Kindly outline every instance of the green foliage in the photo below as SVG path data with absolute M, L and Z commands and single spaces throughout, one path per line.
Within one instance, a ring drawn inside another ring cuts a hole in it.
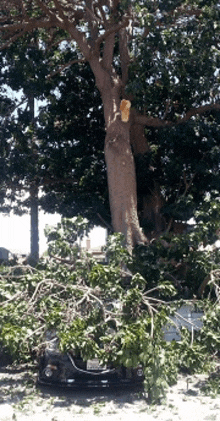
M 220 321 L 219 299 L 210 301 L 198 302 L 198 306 L 204 309 L 203 328 L 198 332 L 190 332 L 186 328 L 182 329 L 180 342 L 164 342 L 164 329 L 169 319 L 181 305 L 182 301 L 172 301 L 173 285 L 161 276 L 153 282 L 134 270 L 134 262 L 124 249 L 122 239 L 117 234 L 108 239 L 107 252 L 111 259 L 107 265 L 101 265 L 75 247 L 75 242 L 83 232 L 87 230 L 86 222 L 81 216 L 72 220 L 63 219 L 57 227 L 51 227 L 47 229 L 49 246 L 53 245 L 52 249 L 56 251 L 56 255 L 50 254 L 39 262 L 38 267 L 34 269 L 28 266 L 1 267 L 0 288 L 0 330 L 1 342 L 16 360 L 25 361 L 35 358 L 44 345 L 46 332 L 54 332 L 58 338 L 60 350 L 65 353 L 73 349 L 80 353 L 84 359 L 98 357 L 102 365 L 110 362 L 128 367 L 135 367 L 141 362 L 145 373 L 145 385 L 149 400 L 153 403 L 160 402 L 164 399 L 168 385 L 175 383 L 179 371 L 195 372 L 208 369 L 220 345 L 219 325 Z M 212 284 L 219 298 L 219 271 L 212 271 Z M 123 263 L 123 255 L 129 261 L 129 265 L 133 268 L 125 282 L 125 272 L 129 270 Z M 153 251 L 164 258 L 165 253 L 160 243 Z M 66 255 L 66 247 L 62 243 L 69 243 L 70 254 Z M 144 255 L 145 260 L 148 256 L 152 262 L 152 250 Z M 144 265 L 147 274 L 151 264 Z
M 123 234 L 119 233 L 115 233 L 114 236 L 109 236 L 107 240 L 106 250 L 106 254 L 107 258 L 111 264 L 113 264 L 117 266 L 121 264 L 127 265 L 125 264 L 129 263 L 130 257 L 127 248 L 126 248 Z
M 109 208 L 107 182 L 103 148 L 105 135 L 101 98 L 95 84 L 94 76 L 87 64 L 74 64 L 68 68 L 65 75 L 57 75 L 53 90 L 47 98 L 47 104 L 40 110 L 37 136 L 41 141 L 40 150 L 42 155 L 41 164 L 41 175 L 52 182 L 43 186 L 44 194 L 40 201 L 41 206 L 48 212 L 57 212 L 69 218 L 80 214 L 92 222 L 100 225 L 105 221 L 110 224 L 110 212 Z M 62 50 L 62 60 L 74 60 L 75 52 L 72 48 L 67 46 L 67 50 Z M 68 51 L 68 59 L 66 56 Z
M 159 285 L 165 285 L 168 280 L 176 290 L 175 298 L 192 298 L 199 295 L 199 287 L 211 271 L 219 268 L 220 258 L 220 250 L 214 246 L 207 246 L 207 249 L 203 246 L 211 243 L 217 239 L 216 234 L 216 228 L 219 227 L 218 215 L 214 214 L 212 219 L 211 208 L 209 213 L 210 217 L 205 220 L 206 214 L 204 211 L 198 212 L 198 216 L 203 222 L 196 225 L 187 233 L 178 235 L 168 234 L 160 238 L 147 246 L 137 246 L 133 252 L 133 260 L 131 267 L 133 271 L 139 271 L 146 281 L 148 288 L 153 288 Z M 215 203 L 213 208 L 217 209 Z M 172 295 L 170 290 L 168 295 Z M 209 289 L 206 292 L 207 295 Z
M 175 345 L 176 351 L 179 356 L 179 360 L 178 364 L 182 371 L 188 373 L 203 372 L 208 370 L 211 366 L 211 354 L 208 354 L 208 349 L 207 344 L 199 340 L 193 340 L 192 332 L 188 331 L 184 326 L 181 331 L 181 341 Z
M 101 102 L 98 92 L 95 87 L 94 77 L 88 65 L 73 64 L 65 75 L 55 74 L 51 80 L 49 76 L 57 66 L 62 65 L 77 58 L 76 50 L 67 43 L 64 47 L 45 48 L 42 31 L 35 31 L 34 34 L 28 34 L 0 53 L 0 95 L 1 99 L 0 116 L 0 203 L 5 211 L 12 208 L 16 213 L 20 214 L 30 208 L 30 201 L 21 197 L 21 191 L 28 188 L 30 182 L 34 181 L 36 185 L 41 187 L 43 194 L 39 200 L 39 205 L 48 212 L 56 211 L 67 217 L 72 217 L 76 215 L 83 209 L 83 215 L 100 224 L 101 220 L 97 213 L 110 222 L 108 199 L 103 147 L 105 134 L 103 114 L 100 110 Z M 33 127 L 29 101 L 31 95 L 35 98 L 35 118 Z
M 79 249 L 79 244 L 77 244 L 77 240 L 82 240 L 83 236 L 87 234 L 89 229 L 88 221 L 84 218 L 80 216 L 78 216 L 71 219 L 62 218 L 61 223 L 58 223 L 57 227 L 46 226 L 45 232 L 48 242 L 48 253 L 64 257 L 77 257 Z
M 205 314 L 203 318 L 204 324 L 202 330 L 201 328 L 200 337 L 201 344 L 203 340 L 205 343 L 206 348 L 209 350 L 210 354 L 215 354 L 216 351 L 220 349 L 220 307 L 219 302 L 216 304 L 210 305 L 208 301 L 206 305 L 206 310 Z
M 135 96 L 135 101 L 139 108 L 146 108 L 149 113 L 162 113 L 166 119 L 175 119 L 179 117 L 184 109 L 188 109 L 201 101 L 209 100 L 212 88 L 217 94 L 218 76 L 216 70 L 219 66 L 219 55 L 213 43 L 213 37 L 219 36 L 219 10 L 217 0 L 212 5 L 204 5 L 194 2 L 190 4 L 189 9 L 193 8 L 199 14 L 187 13 L 187 2 L 183 1 L 155 2 L 145 1 L 144 6 L 139 6 L 140 25 L 144 28 L 149 27 L 149 33 L 143 38 L 141 32 L 136 46 L 134 63 L 131 68 L 128 89 L 132 91 Z M 181 5 L 182 13 L 177 9 Z
M 159 344 L 152 345 L 149 350 L 148 361 L 145 371 L 145 386 L 148 393 L 148 398 L 151 403 L 160 403 L 164 398 L 169 385 L 177 380 L 177 376 L 176 361 L 170 359 L 170 353 L 166 353 L 163 347 Z M 169 371 L 172 366 L 172 372 Z
M 120 286 L 121 276 L 119 268 L 117 269 L 99 264 L 93 266 L 90 273 L 89 274 L 89 282 L 93 288 L 98 287 L 103 288 L 108 290 L 109 288 L 109 293 L 113 295 L 114 295 L 114 291 L 118 291 L 116 290 L 121 287 Z M 114 284 L 114 288 L 112 290 L 112 288 Z
M 214 398 L 216 398 L 220 393 L 220 374 L 218 369 L 217 372 L 211 373 L 208 380 L 204 386 L 202 388 L 203 393 L 207 394 L 205 395 L 210 395 Z

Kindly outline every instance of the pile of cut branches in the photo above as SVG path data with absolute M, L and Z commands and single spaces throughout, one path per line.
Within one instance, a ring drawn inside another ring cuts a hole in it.
M 219 271 L 215 270 L 210 275 L 210 280 L 216 293 L 216 300 L 175 300 L 175 287 L 166 280 L 149 289 L 147 280 L 137 272 L 132 274 L 127 268 L 131 266 L 131 257 L 124 248 L 121 236 L 117 234 L 109 238 L 106 253 L 108 257 L 108 264 L 100 264 L 87 254 L 83 254 L 76 243 L 72 241 L 72 232 L 76 230 L 76 221 L 64 221 L 63 225 L 50 230 L 48 237 L 49 241 L 48 253 L 39 263 L 37 269 L 27 265 L 0 267 L 0 341 L 15 360 L 26 361 L 36 358 L 45 346 L 47 332 L 55 332 L 61 353 L 76 350 L 85 360 L 97 357 L 103 365 L 109 362 L 130 367 L 142 364 L 146 375 L 146 388 L 152 401 L 159 401 L 164 394 L 167 386 L 176 380 L 179 370 L 196 371 L 210 367 L 213 357 L 217 359 L 220 346 L 220 330 Z M 181 341 L 166 342 L 164 338 L 164 328 L 181 305 L 185 303 L 204 308 L 203 327 L 198 331 L 191 331 L 183 327 L 181 333 Z

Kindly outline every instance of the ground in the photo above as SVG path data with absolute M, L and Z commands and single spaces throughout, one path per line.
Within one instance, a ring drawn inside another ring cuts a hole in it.
M 153 421 L 157 420 L 162 421 L 216 421 L 220 420 L 220 396 L 215 397 L 207 396 L 202 393 L 202 386 L 206 383 L 207 376 L 203 375 L 185 376 L 180 376 L 177 384 L 169 389 L 166 400 L 163 404 L 155 406 L 150 406 L 147 402 L 142 392 L 117 390 L 113 391 L 108 390 L 98 391 L 79 391 L 59 389 L 43 388 L 36 387 L 36 383 L 37 373 L 29 366 L 22 366 L 15 368 L 10 366 L 0 369 L 0 421 L 70 421 L 74 420 L 87 421 L 99 421 L 99 419 L 110 421 L 128 421 L 128 417 L 138 421 Z

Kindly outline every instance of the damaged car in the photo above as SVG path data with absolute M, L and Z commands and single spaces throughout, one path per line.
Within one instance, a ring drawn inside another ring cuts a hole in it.
M 73 351 L 64 353 L 59 350 L 57 336 L 48 340 L 47 340 L 45 348 L 39 359 L 39 369 L 38 384 L 42 385 L 59 386 L 66 386 L 80 389 L 83 388 L 100 388 L 126 386 L 134 387 L 135 386 L 142 385 L 144 380 L 144 374 L 142 366 L 140 364 L 135 368 L 129 368 L 122 366 L 115 366 L 111 363 L 104 365 L 100 365 L 98 358 L 89 359 L 84 361 L 80 354 Z

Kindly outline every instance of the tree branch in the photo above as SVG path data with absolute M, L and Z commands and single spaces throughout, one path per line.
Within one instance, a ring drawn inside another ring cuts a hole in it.
M 81 58 L 83 59 L 76 59 L 69 62 L 61 66 L 56 70 L 51 73 L 47 76 L 47 79 L 49 79 L 53 77 L 57 74 L 60 73 L 66 68 L 72 65 L 77 63 L 81 63 L 86 61 L 85 58 Z
M 39 0 L 36 0 L 36 2 L 39 7 L 45 14 L 47 16 L 53 17 L 53 18 L 57 16 L 52 12 L 50 8 L 46 6 L 46 5 L 43 1 Z
M 215 103 L 213 104 L 209 104 L 202 106 L 201 106 L 197 108 L 193 108 L 186 112 L 185 116 L 181 118 L 178 119 L 177 124 L 179 124 L 183 122 L 188 121 L 191 117 L 196 115 L 200 115 L 206 112 L 214 110 L 220 110 L 220 103 Z
M 120 29 L 125 27 L 127 26 L 129 22 L 129 18 L 127 16 L 123 21 L 118 24 L 114 25 L 111 25 L 105 32 L 105 33 L 99 36 L 96 42 L 97 47 L 101 46 L 100 45 L 110 34 L 119 32 Z
M 187 121 L 192 117 L 198 115 L 200 115 L 213 110 L 220 110 L 220 103 L 215 103 L 213 104 L 209 104 L 201 106 L 197 108 L 193 108 L 187 111 L 185 115 L 183 117 L 179 117 L 176 121 L 163 120 L 159 118 L 137 114 L 134 117 L 135 123 L 139 123 L 138 124 L 156 128 L 163 127 L 175 126 L 176 125 L 181 124 Z
M 171 121 L 163 120 L 157 117 L 153 117 L 149 116 L 149 117 L 144 115 L 138 114 L 136 114 L 134 118 L 135 123 L 146 126 L 151 127 L 166 127 L 176 124 L 172 122 Z
M 63 8 L 60 4 L 61 3 L 57 0 L 53 0 L 56 7 L 56 9 L 57 9 L 61 19 L 64 21 L 66 21 L 67 18 L 64 13 Z
M 113 227 L 105 221 L 105 220 L 98 212 L 97 215 L 102 223 L 106 226 L 106 228 L 110 230 L 110 232 L 113 232 Z
M 108 35 L 108 36 L 105 40 L 104 50 L 102 64 L 105 69 L 110 70 L 112 64 L 113 58 L 114 47 L 115 41 L 115 33 L 112 33 Z
M 99 20 L 95 15 L 92 9 L 92 0 L 86 0 L 86 12 L 88 19 L 88 25 L 91 37 L 91 41 L 90 42 L 93 49 L 95 50 L 96 46 L 95 47 L 95 43 L 98 37 L 98 26 Z
M 36 3 L 40 9 L 43 13 L 42 16 L 35 18 L 27 18 L 25 14 L 23 22 L 17 22 L 17 17 L 10 16 L 13 23 L 0 26 L 0 32 L 6 32 L 7 34 L 5 37 L 9 38 L 7 42 L 0 47 L 2 49 L 7 47 L 16 39 L 24 35 L 25 33 L 33 31 L 35 29 L 43 28 L 44 29 L 57 27 L 66 30 L 70 35 L 72 39 L 76 41 L 84 56 L 87 61 L 91 54 L 91 48 L 83 33 L 79 31 L 76 27 L 76 22 L 74 23 L 64 15 L 60 2 L 57 2 L 57 7 L 59 4 L 59 16 L 55 14 L 42 0 L 36 0 Z M 60 16 L 64 16 L 65 20 L 63 20 Z M 22 31 L 18 33 L 18 31 Z
M 102 7 L 102 4 L 101 6 L 99 2 L 98 4 L 94 5 L 94 9 L 95 11 L 97 8 L 100 13 L 101 17 L 103 21 L 103 26 L 106 27 L 107 23 L 107 21 L 106 16 Z
M 9 115 L 13 114 L 16 109 L 23 105 L 27 102 L 27 101 L 26 97 L 25 99 L 21 99 L 23 100 L 21 101 L 17 104 L 11 108 L 10 106 L 9 109 L 6 114 L 2 116 L 2 119 L 4 119 L 8 117 Z
M 35 29 L 41 28 L 44 29 L 50 28 L 54 26 L 52 22 L 50 20 L 44 21 L 42 21 L 31 19 L 29 21 L 20 23 L 9 24 L 4 25 L 0 28 L 0 32 L 4 32 L 5 30 L 8 34 L 2 38 L 4 39 L 8 38 L 7 42 L 0 46 L 0 50 L 2 50 L 8 47 L 11 43 L 19 38 L 21 38 L 25 33 L 33 31 Z M 9 33 L 11 33 L 11 37 L 9 37 Z M 21 32 L 16 32 L 19 31 Z
M 125 86 L 127 82 L 128 78 L 128 69 L 130 62 L 130 58 L 128 50 L 128 35 L 126 29 L 127 28 L 121 28 L 121 29 L 119 32 L 119 44 L 120 60 L 121 64 L 122 80 L 123 85 Z

